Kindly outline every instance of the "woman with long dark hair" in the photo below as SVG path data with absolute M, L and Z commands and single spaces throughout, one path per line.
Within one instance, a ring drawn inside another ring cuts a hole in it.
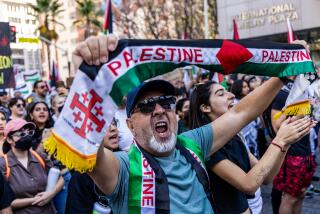
M 27 113 L 26 120 L 30 122 L 33 122 L 36 126 L 35 133 L 33 139 L 32 147 L 35 151 L 37 149 L 42 140 L 42 136 L 45 129 L 49 129 L 53 127 L 54 123 L 54 122 L 52 118 L 50 110 L 47 104 L 43 101 L 37 101 L 39 102 L 34 102 L 29 104 L 27 107 Z
M 219 213 L 226 213 L 230 214 L 237 213 L 253 213 L 260 213 L 262 206 L 262 201 L 260 202 L 261 197 L 257 197 L 257 202 L 249 207 L 247 198 L 254 198 L 255 193 L 260 186 L 264 183 L 270 183 L 278 171 L 285 156 L 288 146 L 284 146 L 283 142 L 292 143 L 299 138 L 307 134 L 313 125 L 310 119 L 304 118 L 293 121 L 289 119 L 285 121 L 263 157 L 258 161 L 245 146 L 242 138 L 239 134 L 235 136 L 223 147 L 211 156 L 209 161 L 207 161 L 207 166 L 211 182 L 215 204 Z M 238 109 L 234 102 L 235 96 L 231 93 L 226 91 L 221 85 L 214 82 L 208 82 L 203 84 L 197 85 L 191 96 L 190 105 L 190 119 L 191 129 L 197 128 L 224 116 L 222 115 L 232 108 Z M 274 153 L 278 154 L 277 158 L 270 158 Z M 244 105 L 246 97 L 243 102 L 236 105 Z
M 250 90 L 250 89 L 247 82 L 243 80 L 237 80 L 231 85 L 230 92 L 234 94 L 236 99 L 239 100 L 243 98 L 244 97 L 249 94 Z

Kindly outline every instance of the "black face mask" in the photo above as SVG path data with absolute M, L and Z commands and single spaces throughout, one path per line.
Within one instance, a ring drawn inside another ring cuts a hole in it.
M 32 138 L 30 136 L 27 136 L 23 137 L 17 141 L 15 143 L 15 148 L 17 148 L 17 149 L 25 151 L 30 149 L 32 145 Z
M 64 106 L 60 106 L 59 108 L 58 106 L 58 112 L 61 113 L 63 109 Z

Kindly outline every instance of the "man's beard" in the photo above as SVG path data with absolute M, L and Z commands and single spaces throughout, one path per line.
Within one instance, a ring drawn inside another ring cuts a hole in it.
M 176 134 L 172 133 L 169 139 L 161 142 L 157 141 L 153 135 L 149 142 L 149 146 L 152 150 L 157 152 L 158 153 L 164 153 L 172 151 L 174 148 L 175 147 L 177 138 L 176 139 Z

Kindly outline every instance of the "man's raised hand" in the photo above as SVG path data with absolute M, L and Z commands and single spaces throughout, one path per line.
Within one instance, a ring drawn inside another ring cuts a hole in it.
M 107 35 L 92 36 L 77 45 L 75 50 L 73 51 L 72 56 L 72 60 L 75 67 L 76 71 L 84 60 L 88 65 L 99 65 L 103 63 L 106 63 L 108 60 L 109 51 L 114 51 L 116 48 L 118 43 L 118 39 L 115 35 L 111 34 L 106 36 Z

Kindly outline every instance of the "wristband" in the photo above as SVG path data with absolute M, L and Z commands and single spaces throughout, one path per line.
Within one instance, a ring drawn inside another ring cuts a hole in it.
M 281 152 L 284 153 L 287 151 L 288 150 L 286 150 L 281 146 L 273 141 L 272 140 L 271 144 L 279 148 L 280 148 Z

